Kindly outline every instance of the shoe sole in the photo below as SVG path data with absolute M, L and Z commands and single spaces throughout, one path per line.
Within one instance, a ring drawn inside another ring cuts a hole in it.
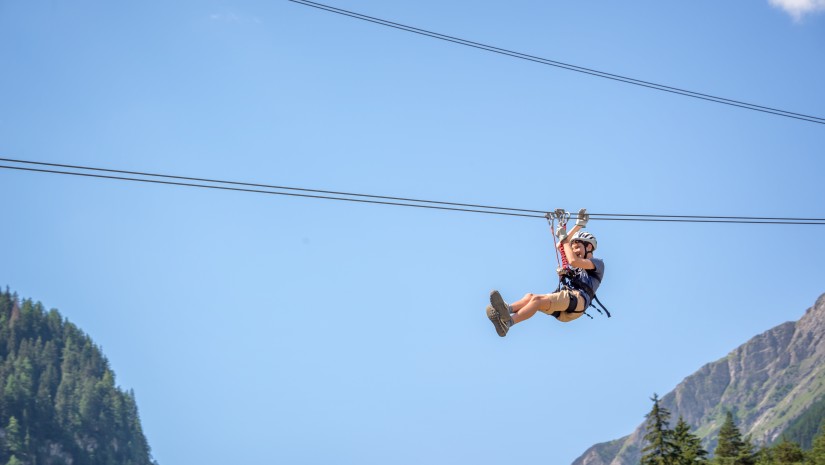
M 501 337 L 506 336 L 508 329 L 502 324 L 498 313 L 492 306 L 488 305 L 486 309 L 487 316 L 493 324 L 496 330 L 497 334 Z
M 503 299 L 500 294 L 497 290 L 493 290 L 490 294 L 490 300 L 491 304 L 494 309 L 498 314 L 501 321 L 502 325 L 506 325 L 510 320 L 510 316 L 508 307 L 506 303 Z

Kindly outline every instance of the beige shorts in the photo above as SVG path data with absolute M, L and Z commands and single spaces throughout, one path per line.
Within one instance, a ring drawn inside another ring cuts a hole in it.
M 546 303 L 539 309 L 544 313 L 554 317 L 563 322 L 568 322 L 576 319 L 582 316 L 585 309 L 585 300 L 580 291 L 564 289 L 544 296 L 549 303 L 549 307 Z M 579 313 L 567 313 L 566 311 L 570 303 L 571 295 L 577 297 L 577 304 L 575 310 Z

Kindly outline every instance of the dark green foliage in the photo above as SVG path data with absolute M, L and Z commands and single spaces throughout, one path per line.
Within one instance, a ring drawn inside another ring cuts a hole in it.
M 25 451 L 24 444 L 20 429 L 20 426 L 16 418 L 12 416 L 9 420 L 8 424 L 5 429 L 5 450 L 12 455 L 18 454 Z
M 646 445 L 642 450 L 641 465 L 707 465 L 707 451 L 702 447 L 700 438 L 690 432 L 690 426 L 680 417 L 674 430 L 669 429 L 670 412 L 660 405 L 658 397 L 655 393 L 652 399 L 654 404 L 651 410 L 646 416 L 646 433 L 644 439 Z
M 734 422 L 732 413 L 727 410 L 725 421 L 720 429 L 717 446 L 715 450 L 713 463 L 716 465 L 756 465 L 756 459 L 753 446 L 749 438 L 743 439 L 740 431 Z
M 757 454 L 757 465 L 804 465 L 806 457 L 804 452 L 798 443 L 793 442 L 784 437 L 781 441 L 772 446 L 767 446 L 761 449 Z
M 825 465 L 825 420 L 820 420 L 819 430 L 812 434 L 811 447 L 805 448 L 789 436 L 783 435 L 780 441 L 773 445 L 766 445 L 758 451 L 748 437 L 744 438 L 734 421 L 733 413 L 727 410 L 724 422 L 720 429 L 713 459 L 709 460 L 707 451 L 703 449 L 700 438 L 690 432 L 690 427 L 681 416 L 673 430 L 668 427 L 670 412 L 660 405 L 658 397 L 655 393 L 652 399 L 654 405 L 646 417 L 644 444 L 640 465 Z M 816 409 L 822 404 L 818 401 L 812 409 Z M 813 413 L 812 417 L 821 417 L 820 413 Z
M 644 437 L 645 445 L 642 450 L 641 465 L 673 465 L 677 463 L 678 452 L 674 443 L 673 436 L 673 431 L 669 429 L 669 424 L 670 412 L 666 409 L 660 406 L 658 397 L 655 393 L 652 399 L 654 404 L 651 410 L 646 416 L 646 433 Z
M 774 461 L 776 465 L 802 465 L 804 458 L 804 454 L 799 444 L 783 438 L 781 442 L 770 448 Z
M 796 442 L 805 450 L 812 448 L 813 439 L 816 435 L 820 426 L 825 420 L 825 398 L 821 398 L 810 407 L 782 433 L 783 437 L 787 437 L 790 441 Z
M 819 433 L 813 440 L 811 449 L 807 452 L 805 465 L 825 465 L 825 421 L 820 428 Z
M 671 431 L 668 427 L 669 411 L 660 405 L 658 396 L 654 395 L 652 399 L 654 403 L 652 410 L 647 415 L 645 445 L 640 465 L 825 465 L 825 422 L 813 440 L 813 447 L 807 452 L 797 443 L 786 437 L 772 446 L 766 446 L 757 451 L 748 436 L 744 439 L 735 423 L 731 412 L 727 412 L 725 420 L 720 430 L 718 442 L 713 459 L 708 461 L 708 452 L 702 448 L 700 438 L 690 432 L 690 426 L 680 417 L 675 428 Z
M 41 304 L 29 300 L 19 303 L 17 297 L 7 290 L 0 293 L 0 422 L 4 433 L 0 451 L 0 464 L 15 464 L 24 465 L 72 463 L 78 465 L 152 465 L 149 446 L 142 432 L 134 395 L 116 388 L 114 374 L 98 347 L 74 325 L 64 320 L 56 310 L 45 311 Z
M 680 415 L 676 426 L 673 431 L 673 441 L 677 451 L 677 459 L 675 463 L 679 465 L 699 465 L 707 463 L 707 451 L 702 447 L 700 438 L 690 432 L 690 427 Z

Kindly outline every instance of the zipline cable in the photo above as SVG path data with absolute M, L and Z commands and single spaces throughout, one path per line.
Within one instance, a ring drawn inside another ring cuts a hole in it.
M 480 43 L 402 24 L 354 12 L 307 0 L 288 0 L 294 3 L 385 26 L 441 40 L 538 63 L 626 83 L 685 96 L 732 106 L 825 125 L 825 118 L 793 112 L 702 93 L 619 75 L 548 59 Z
M 4 158 L 0 158 L 0 161 L 25 164 L 76 169 L 83 170 L 143 176 L 190 181 L 204 182 L 251 187 L 309 192 L 332 195 L 370 198 L 377 199 L 465 207 L 528 213 L 544 214 L 545 210 L 528 209 L 439 201 L 365 194 L 274 185 L 183 176 L 93 167 Z M 745 220 L 760 221 L 782 221 L 793 222 L 808 221 L 825 222 L 825 219 L 809 218 L 794 218 L 772 217 L 676 215 L 625 214 L 590 213 L 591 218 L 608 220 L 618 217 L 623 220 L 628 220 L 635 217 L 645 218 L 704 219 Z
M 144 176 L 191 181 L 217 183 L 242 186 L 295 191 L 368 198 L 406 202 L 410 202 L 488 209 L 529 213 L 544 214 L 544 211 L 470 204 L 416 199 L 353 193 L 272 185 L 242 182 L 180 176 L 102 168 L 32 161 L 14 159 L 0 158 L 0 161 L 27 164 L 103 172 Z
M 136 175 L 141 178 L 118 176 L 4 165 L 0 165 L 4 169 L 127 181 L 193 187 L 266 194 L 395 206 L 402 206 L 474 213 L 481 213 L 530 218 L 545 218 L 545 211 L 426 200 L 320 190 L 200 178 L 82 166 L 1 158 L 0 161 L 24 164 L 67 168 L 79 170 Z M 825 225 L 825 218 L 792 218 L 725 216 L 625 214 L 590 213 L 591 220 L 621 221 L 713 223 Z M 313 194 L 265 190 L 261 189 L 271 189 L 310 192 Z M 195 182 L 179 182 L 184 180 L 223 185 L 200 184 Z M 169 181 L 154 179 L 146 179 L 147 177 L 177 180 Z M 248 187 L 256 187 L 260 189 L 252 189 Z
M 223 190 L 228 191 L 233 191 L 287 196 L 333 200 L 385 205 L 401 206 L 465 212 L 536 218 L 544 218 L 544 215 L 533 215 L 503 212 L 444 207 L 432 205 L 422 205 L 381 201 L 316 195 L 269 191 L 253 189 L 230 187 L 178 182 L 104 175 L 63 171 L 0 165 L 0 168 L 34 172 L 68 175 L 105 179 L 130 181 L 148 183 Z

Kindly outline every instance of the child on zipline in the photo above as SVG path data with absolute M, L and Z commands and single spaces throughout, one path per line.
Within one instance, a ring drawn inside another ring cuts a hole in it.
M 552 316 L 562 322 L 570 322 L 580 317 L 590 305 L 601 282 L 604 274 L 604 261 L 592 256 L 597 246 L 596 238 L 588 232 L 580 231 L 588 222 L 589 216 L 584 208 L 579 211 L 575 227 L 568 233 L 564 224 L 559 226 L 555 234 L 559 241 L 559 248 L 568 260 L 570 268 L 559 268 L 559 273 L 561 282 L 558 291 L 543 295 L 528 293 L 521 299 L 508 305 L 496 289 L 490 293 L 490 304 L 487 308 L 487 315 L 493 324 L 499 336 L 504 337 L 513 325 L 529 319 L 538 311 Z

